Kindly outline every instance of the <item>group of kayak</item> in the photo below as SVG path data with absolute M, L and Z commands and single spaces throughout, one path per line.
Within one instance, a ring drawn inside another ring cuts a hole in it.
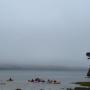
M 54 80 L 49 80 L 51 79 L 45 80 L 42 79 L 38 77 L 37 78 L 29 80 L 28 81 L 28 82 L 35 83 L 42 83 L 55 84 L 60 84 L 60 81 Z M 6 81 L 14 81 L 11 77 Z
M 28 80 L 28 82 L 35 83 L 41 83 L 39 82 L 43 83 L 56 84 L 60 84 L 60 82 L 56 80 L 52 80 L 48 79 L 49 80 L 44 80 L 40 78 L 34 78 L 36 79 Z

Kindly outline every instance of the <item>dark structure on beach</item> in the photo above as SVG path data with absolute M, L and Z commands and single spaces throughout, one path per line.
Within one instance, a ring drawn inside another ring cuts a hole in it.
M 90 58 L 90 52 L 87 52 L 86 55 L 88 57 L 88 61 Z M 89 65 L 89 69 L 87 73 L 87 76 L 90 76 L 90 67 Z

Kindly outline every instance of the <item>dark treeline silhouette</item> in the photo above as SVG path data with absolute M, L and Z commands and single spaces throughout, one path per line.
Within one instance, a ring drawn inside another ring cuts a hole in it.
M 90 58 L 90 52 L 87 52 L 86 55 L 88 58 L 89 60 Z
M 86 56 L 87 56 L 89 60 L 90 58 L 90 52 L 86 52 Z M 89 65 L 89 69 L 87 73 L 87 76 L 90 77 L 90 67 Z

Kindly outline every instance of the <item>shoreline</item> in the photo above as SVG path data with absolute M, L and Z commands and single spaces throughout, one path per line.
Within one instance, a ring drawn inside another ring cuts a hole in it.
M 90 90 L 90 82 L 76 82 L 72 84 L 76 84 L 80 85 L 80 86 L 73 88 L 75 89 L 69 88 L 66 89 L 69 90 Z

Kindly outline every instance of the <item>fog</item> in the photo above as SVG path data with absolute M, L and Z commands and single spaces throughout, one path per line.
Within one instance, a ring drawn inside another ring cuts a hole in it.
M 39 65 L 43 66 L 47 65 L 56 66 L 61 66 L 88 67 L 89 62 L 85 56 L 86 52 L 90 51 L 90 24 L 90 0 L 0 0 L 0 64 L 7 64 L 26 65 Z

